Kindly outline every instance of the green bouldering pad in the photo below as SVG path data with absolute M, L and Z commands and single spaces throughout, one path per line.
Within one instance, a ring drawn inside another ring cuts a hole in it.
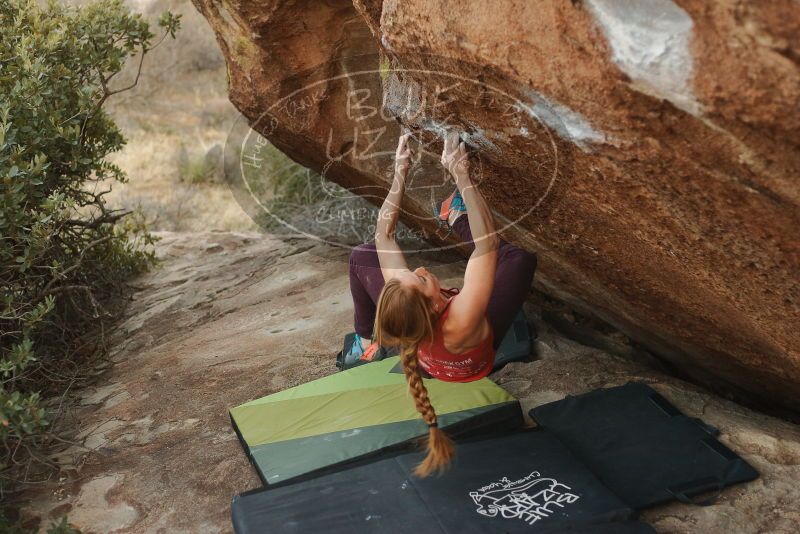
M 297 386 L 247 403 L 230 410 L 231 420 L 245 450 L 266 486 L 341 469 L 348 465 L 409 450 L 415 446 L 418 438 L 427 435 L 427 427 L 416 410 L 403 374 L 392 373 L 399 357 L 392 357 L 364 366 L 360 366 Z M 453 437 L 475 437 L 520 427 L 523 421 L 522 412 L 516 399 L 489 379 L 465 383 L 445 382 L 433 379 L 424 380 L 441 426 Z

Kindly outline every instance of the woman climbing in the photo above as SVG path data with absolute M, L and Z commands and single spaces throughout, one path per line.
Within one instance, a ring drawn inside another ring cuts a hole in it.
M 415 471 L 418 476 L 426 476 L 447 467 L 454 453 L 454 444 L 437 425 L 437 417 L 422 379 L 424 373 L 440 380 L 466 382 L 483 378 L 491 372 L 496 350 L 521 307 L 531 285 L 537 261 L 536 256 L 497 237 L 491 211 L 470 178 L 468 154 L 457 133 L 451 132 L 445 139 L 441 162 L 455 181 L 456 189 L 442 205 L 440 215 L 472 250 L 465 269 L 462 289 L 442 289 L 437 277 L 422 266 L 411 272 L 394 237 L 412 153 L 408 144 L 409 134 L 401 136 L 396 150 L 394 181 L 379 213 L 374 243 L 359 245 L 352 252 L 350 258 L 350 285 L 354 303 L 356 336 L 347 359 L 368 358 L 382 346 L 399 346 L 402 365 L 417 409 L 429 427 L 426 457 Z

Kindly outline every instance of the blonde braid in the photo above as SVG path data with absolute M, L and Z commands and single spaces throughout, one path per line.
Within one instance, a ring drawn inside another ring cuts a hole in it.
M 404 287 L 396 277 L 386 282 L 378 299 L 373 337 L 373 341 L 381 345 L 390 340 L 392 345 L 401 345 L 401 361 L 410 392 L 413 397 L 417 411 L 421 414 L 429 429 L 426 445 L 427 456 L 415 469 L 415 475 L 425 477 L 435 471 L 442 471 L 450 464 L 455 452 L 454 444 L 450 439 L 438 426 L 438 420 L 422 378 L 417 352 L 419 344 L 425 339 L 431 339 L 435 333 L 432 321 L 433 312 L 429 299 L 416 289 Z
M 455 449 L 453 442 L 438 426 L 438 420 L 422 378 L 417 357 L 417 344 L 409 347 L 402 347 L 401 360 L 406 378 L 418 412 L 422 415 L 423 419 L 429 426 L 429 434 L 426 444 L 427 456 L 415 469 L 415 475 L 425 478 L 435 471 L 442 472 L 448 467 L 454 455 Z
M 423 419 L 429 426 L 437 423 L 436 413 L 431 404 L 427 390 L 423 382 L 419 366 L 416 350 L 411 351 L 404 351 L 402 358 L 404 372 L 418 412 L 422 415 Z

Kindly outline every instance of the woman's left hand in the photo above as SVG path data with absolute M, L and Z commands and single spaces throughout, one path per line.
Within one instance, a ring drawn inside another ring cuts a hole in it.
M 395 157 L 395 174 L 405 179 L 411 164 L 411 160 L 413 156 L 413 152 L 409 145 L 410 133 L 407 133 L 400 136 Z
M 454 131 L 450 131 L 445 137 L 443 150 L 441 158 L 441 163 L 448 171 L 451 174 L 460 190 L 460 182 L 469 181 L 469 156 L 464 142 L 460 140 L 458 133 Z

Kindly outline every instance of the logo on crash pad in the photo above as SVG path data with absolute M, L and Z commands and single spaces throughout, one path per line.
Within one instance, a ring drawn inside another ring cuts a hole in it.
M 555 478 L 543 477 L 537 470 L 518 480 L 510 480 L 507 476 L 469 493 L 473 501 L 478 507 L 476 511 L 483 516 L 493 518 L 520 519 L 531 525 L 550 516 L 559 509 L 576 502 L 580 497 L 571 492 L 571 487 L 558 482 Z

